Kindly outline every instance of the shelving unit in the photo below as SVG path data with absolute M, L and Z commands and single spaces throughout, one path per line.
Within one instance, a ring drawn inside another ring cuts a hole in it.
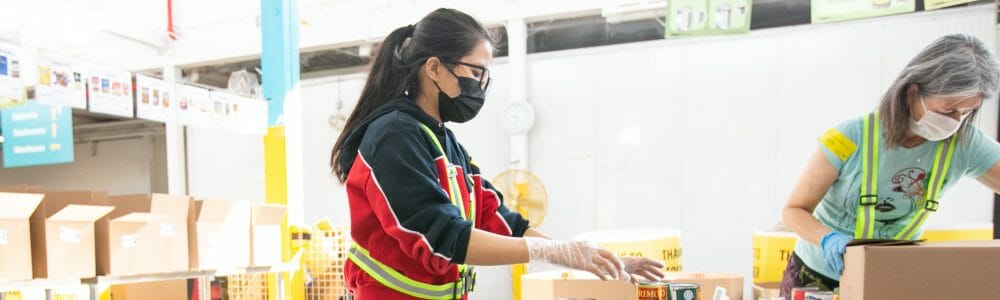
M 94 300 L 99 299 L 101 291 L 112 285 L 133 284 L 140 283 L 164 281 L 194 279 L 198 279 L 199 289 L 199 299 L 211 299 L 211 280 L 217 277 L 223 277 L 236 275 L 277 274 L 279 281 L 283 274 L 298 271 L 300 267 L 301 255 L 297 255 L 288 263 L 276 266 L 262 267 L 253 267 L 215 270 L 190 271 L 147 274 L 98 276 L 90 278 L 74 279 L 39 279 L 15 281 L 0 281 L 0 291 L 35 289 L 44 289 L 46 294 L 46 299 L 53 299 L 53 290 L 76 288 L 86 285 L 89 289 L 89 299 Z M 280 300 L 283 293 L 278 293 Z

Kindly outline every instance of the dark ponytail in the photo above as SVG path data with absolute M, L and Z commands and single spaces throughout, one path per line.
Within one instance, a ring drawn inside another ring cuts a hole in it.
M 420 67 L 429 57 L 437 57 L 445 61 L 457 61 L 471 52 L 482 41 L 492 41 L 490 33 L 476 19 L 462 12 L 452 9 L 438 9 L 426 16 L 416 24 L 398 28 L 390 33 L 379 47 L 372 62 L 371 68 L 357 105 L 349 117 L 333 148 L 331 156 L 331 165 L 340 182 L 344 182 L 347 176 L 346 171 L 340 163 L 340 157 L 348 136 L 370 115 L 386 104 L 405 95 L 416 95 L 420 93 L 418 78 Z

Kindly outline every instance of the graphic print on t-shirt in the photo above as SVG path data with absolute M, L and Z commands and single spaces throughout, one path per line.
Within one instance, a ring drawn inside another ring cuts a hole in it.
M 924 169 L 914 167 L 909 167 L 895 173 L 890 179 L 892 186 L 888 191 L 880 189 L 878 200 L 875 206 L 876 214 L 876 221 L 881 225 L 876 227 L 881 236 L 893 236 L 908 224 L 910 215 L 917 207 L 923 203 L 927 173 Z M 854 223 L 856 216 L 857 203 L 848 201 L 844 211 L 845 215 L 841 220 L 841 226 L 845 227 Z

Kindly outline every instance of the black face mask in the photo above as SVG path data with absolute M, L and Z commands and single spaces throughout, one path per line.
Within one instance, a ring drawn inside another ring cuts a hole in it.
M 485 92 L 481 87 L 477 80 L 471 78 L 455 76 L 459 79 L 460 95 L 454 98 L 450 97 L 440 89 L 436 82 L 435 83 L 439 90 L 439 112 L 443 122 L 449 122 L 464 123 L 474 118 L 478 113 L 484 104 L 485 100 Z

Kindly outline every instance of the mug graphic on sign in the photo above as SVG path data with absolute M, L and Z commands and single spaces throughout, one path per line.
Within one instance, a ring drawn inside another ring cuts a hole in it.
M 715 29 L 725 30 L 737 28 L 742 28 L 745 26 L 747 10 L 747 4 L 738 4 L 734 6 L 727 4 L 723 4 L 715 8 Z
M 721 29 L 723 30 L 730 29 L 732 23 L 731 18 L 733 10 L 729 4 L 723 4 L 715 8 L 715 25 L 716 29 Z
M 705 12 L 701 10 L 694 11 L 689 7 L 680 7 L 675 13 L 674 28 L 680 32 L 685 32 L 692 31 L 695 27 L 699 27 L 705 19 Z

